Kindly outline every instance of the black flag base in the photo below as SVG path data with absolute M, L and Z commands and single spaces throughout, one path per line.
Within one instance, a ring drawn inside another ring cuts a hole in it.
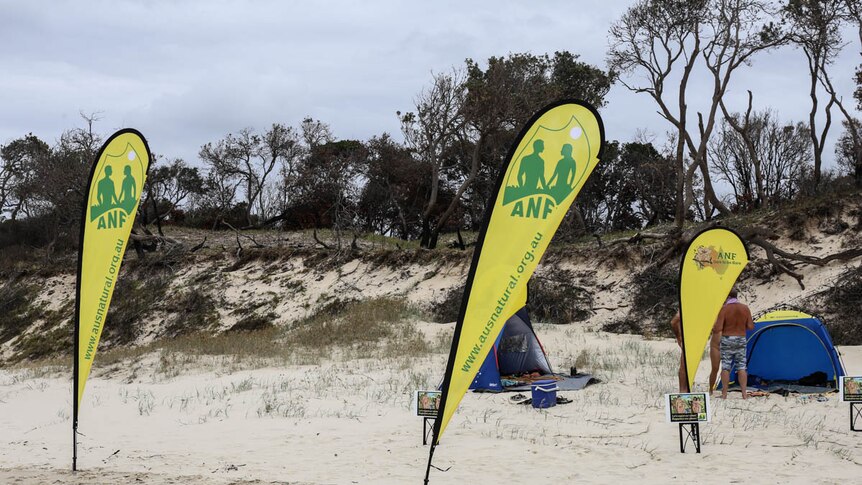
M 850 402 L 850 427 L 851 431 L 858 432 L 862 432 L 862 428 L 857 427 L 857 423 L 862 415 L 862 402 Z
M 429 481 L 430 470 L 432 465 L 433 454 L 436 447 L 436 440 L 432 440 L 428 460 L 424 481 L 424 485 L 428 485 Z
M 72 472 L 77 471 L 77 423 L 73 423 L 73 445 L 72 468 Z
M 686 446 L 689 440 L 694 444 L 696 453 L 701 453 L 701 447 L 699 429 L 699 423 L 679 423 L 680 451 L 685 454 L 686 450 Z
M 428 439 L 433 436 L 433 429 L 434 423 L 436 418 L 424 417 L 423 420 L 423 446 L 428 445 Z

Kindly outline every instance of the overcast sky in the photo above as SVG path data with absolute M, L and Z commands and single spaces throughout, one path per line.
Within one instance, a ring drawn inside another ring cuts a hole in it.
M 97 130 L 106 134 L 125 126 L 142 130 L 154 152 L 196 163 L 199 146 L 247 126 L 263 130 L 273 122 L 297 125 L 306 114 L 330 124 L 337 138 L 366 139 L 385 131 L 401 139 L 395 111 L 408 111 L 416 94 L 428 83 L 432 71 L 444 71 L 468 58 L 479 60 L 512 52 L 550 53 L 564 49 L 580 55 L 583 61 L 605 68 L 608 28 L 632 2 L 616 0 L 540 1 L 334 1 L 219 1 L 215 0 L 155 1 L 28 1 L 0 0 L 0 144 L 31 132 L 52 144 L 63 130 L 83 124 L 78 112 L 100 112 Z M 746 88 L 754 92 L 756 108 L 773 107 L 785 121 L 808 119 L 807 68 L 801 52 L 786 48 L 759 56 L 732 81 L 730 105 L 742 111 Z M 601 111 L 608 139 L 631 140 L 639 130 L 647 130 L 661 139 L 668 128 L 647 96 L 636 95 L 617 84 L 608 96 L 608 106 Z M 832 70 L 838 87 L 848 100 L 853 96 L 852 72 L 860 60 L 859 48 L 851 30 L 846 48 Z M 709 99 L 709 86 L 701 79 L 689 99 Z M 829 143 L 826 156 L 831 163 L 835 144 Z M 831 139 L 837 138 L 841 127 L 834 127 Z

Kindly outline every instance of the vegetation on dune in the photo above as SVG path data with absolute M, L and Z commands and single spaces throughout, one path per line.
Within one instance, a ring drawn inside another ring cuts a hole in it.
M 233 364 L 254 367 L 285 363 L 309 364 L 331 359 L 393 358 L 416 357 L 448 349 L 448 341 L 428 340 L 411 324 L 421 314 L 402 300 L 384 298 L 361 301 L 332 302 L 318 312 L 287 327 L 277 327 L 272 324 L 272 314 L 259 315 L 252 313 L 225 332 L 217 333 L 198 328 L 190 327 L 176 334 L 169 334 L 146 345 L 111 345 L 101 348 L 97 358 L 104 369 L 118 369 L 117 364 L 138 359 L 155 352 L 159 355 L 158 373 L 175 375 L 183 365 L 204 357 L 224 359 Z M 7 363 L 21 365 L 25 362 L 41 362 L 46 365 L 59 365 L 58 359 L 71 354 L 71 334 L 65 326 L 47 332 L 35 333 L 26 339 L 21 351 Z
M 417 357 L 439 350 L 439 342 L 428 342 L 410 323 L 417 316 L 417 312 L 400 299 L 374 299 L 360 302 L 334 302 L 313 315 L 296 323 L 288 328 L 268 326 L 266 318 L 250 317 L 244 325 L 263 327 L 248 330 L 236 329 L 218 334 L 201 332 L 188 334 L 175 338 L 159 340 L 145 347 L 146 351 L 161 351 L 162 367 L 175 367 L 192 359 L 204 356 L 227 358 L 234 364 L 248 366 L 265 366 L 283 362 L 297 364 L 313 364 L 333 358 L 337 360 L 348 359 Z M 142 355 L 141 349 L 118 349 L 107 353 L 106 360 L 117 361 Z
M 862 345 L 862 325 L 860 325 L 859 312 L 862 307 L 862 267 L 856 267 L 843 272 L 828 288 L 806 299 L 803 303 L 805 308 L 815 309 L 817 314 L 822 317 L 836 345 Z
M 43 311 L 34 305 L 34 301 L 39 291 L 38 285 L 25 283 L 16 279 L 11 279 L 0 287 L 0 313 L 3 323 L 0 327 L 0 345 L 22 334 L 33 321 L 41 317 Z
M 328 304 L 313 316 L 295 323 L 285 334 L 285 344 L 297 348 L 312 349 L 325 352 L 337 347 L 350 349 L 360 355 L 377 349 L 381 341 L 385 343 L 381 350 L 383 354 L 398 355 L 422 354 L 430 351 L 427 342 L 409 325 L 405 325 L 404 321 L 409 318 L 416 318 L 419 314 L 402 300 L 394 299 L 376 299 L 352 302 L 336 301 Z
M 171 282 L 171 275 L 164 270 L 152 272 L 146 269 L 126 268 L 118 279 L 111 302 L 111 306 L 106 318 L 102 338 L 106 346 L 132 344 L 137 340 L 144 325 L 155 306 L 165 301 Z
M 667 337 L 673 336 L 668 323 L 678 309 L 679 303 L 679 270 L 669 265 L 661 268 L 647 268 L 636 274 L 632 280 L 632 288 L 630 294 L 631 307 L 627 316 L 604 325 L 602 330 L 618 333 L 629 333 Z

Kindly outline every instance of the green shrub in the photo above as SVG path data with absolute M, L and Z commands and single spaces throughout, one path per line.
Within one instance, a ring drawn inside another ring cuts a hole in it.
M 0 345 L 21 334 L 33 323 L 44 315 L 44 310 L 33 304 L 38 292 L 38 286 L 31 284 L 24 284 L 13 278 L 0 287 Z

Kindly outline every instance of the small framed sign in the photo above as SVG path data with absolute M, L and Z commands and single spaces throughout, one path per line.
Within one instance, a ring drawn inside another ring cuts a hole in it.
M 862 377 L 858 376 L 844 376 L 839 379 L 839 388 L 842 400 L 845 402 L 862 402 Z
M 437 390 L 417 390 L 414 401 L 414 408 L 416 416 L 428 418 L 437 418 L 439 406 L 441 400 L 442 392 Z
M 692 423 L 709 422 L 711 419 L 711 407 L 709 401 L 709 395 L 706 393 L 675 393 L 665 395 L 665 406 L 667 423 Z

